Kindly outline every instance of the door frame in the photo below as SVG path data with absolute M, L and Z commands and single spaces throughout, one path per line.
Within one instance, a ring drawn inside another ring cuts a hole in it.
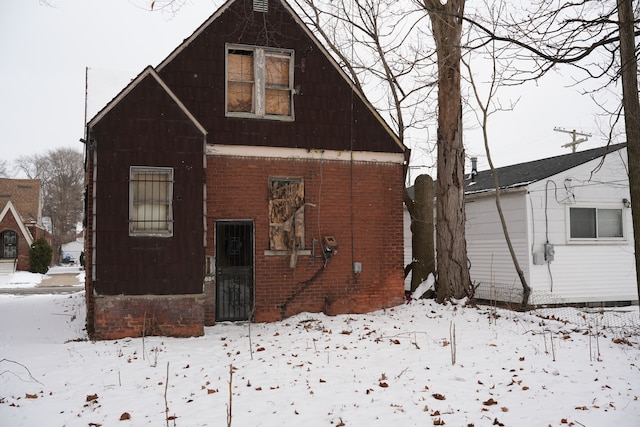
M 255 303 L 255 223 L 251 220 L 220 220 L 215 222 L 215 238 L 214 242 L 216 255 L 215 276 L 215 321 L 242 321 L 251 320 Z M 229 240 L 224 240 L 228 233 L 235 231 L 243 234 L 240 249 L 244 248 L 245 253 L 237 255 L 242 259 L 233 260 L 226 254 L 229 244 Z M 230 265 L 238 262 L 242 265 Z

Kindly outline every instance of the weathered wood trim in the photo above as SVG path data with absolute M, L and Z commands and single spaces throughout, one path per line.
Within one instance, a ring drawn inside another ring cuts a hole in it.
M 10 211 L 19 227 L 21 233 L 30 247 L 33 242 L 33 238 L 28 230 L 25 226 L 21 218 L 16 209 L 11 201 L 8 201 L 4 208 L 0 214 L 0 223 L 3 221 L 8 211 Z
M 387 163 L 404 164 L 404 153 L 361 152 L 357 152 L 330 150 L 310 150 L 298 148 L 255 146 L 237 146 L 216 144 L 214 145 L 207 145 L 206 154 L 213 156 L 252 157 L 263 158 L 276 158 L 287 159 L 310 160 L 350 161 L 378 163 Z

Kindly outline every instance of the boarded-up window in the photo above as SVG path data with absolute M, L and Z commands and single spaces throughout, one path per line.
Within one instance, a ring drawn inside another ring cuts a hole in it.
M 279 55 L 266 55 L 266 73 L 265 86 L 266 108 L 266 114 L 271 115 L 290 115 L 291 100 L 290 73 L 289 71 L 290 57 Z
M 302 179 L 298 178 L 271 178 L 269 181 L 269 230 L 270 250 L 276 250 L 291 251 L 304 249 L 304 183 Z
M 129 235 L 162 236 L 171 236 L 173 231 L 172 199 L 173 185 L 173 168 L 167 168 L 137 167 L 133 165 L 130 169 L 130 198 L 129 221 Z
M 254 60 L 253 51 L 234 49 L 228 51 L 227 62 L 228 73 L 227 92 L 227 110 L 230 112 L 241 112 L 254 113 Z
M 227 45 L 227 115 L 234 116 L 269 118 L 288 120 L 293 120 L 293 51 L 258 47 L 231 45 Z

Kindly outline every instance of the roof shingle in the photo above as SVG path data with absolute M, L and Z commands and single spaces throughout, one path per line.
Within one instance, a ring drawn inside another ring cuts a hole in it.
M 500 189 L 525 186 L 529 184 L 549 177 L 605 155 L 609 154 L 626 147 L 626 143 L 621 143 L 564 155 L 557 156 L 524 163 L 497 168 Z M 465 179 L 465 194 L 470 194 L 494 190 L 493 176 L 491 170 L 487 170 L 478 172 L 473 181 L 469 175 Z
M 41 219 L 40 216 L 40 196 L 41 182 L 37 179 L 18 179 L 0 178 L 0 210 L 6 205 L 8 201 L 11 201 L 24 223 L 34 222 L 39 223 Z

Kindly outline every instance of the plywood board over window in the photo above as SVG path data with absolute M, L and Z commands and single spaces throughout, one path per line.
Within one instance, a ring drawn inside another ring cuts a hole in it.
M 290 75 L 289 71 L 290 57 L 288 56 L 284 57 L 275 55 L 266 55 L 266 75 L 265 86 L 266 114 L 273 115 L 291 115 L 290 104 Z
M 226 54 L 226 115 L 232 117 L 243 117 L 290 121 L 294 119 L 293 96 L 295 92 L 293 87 L 294 71 L 294 59 L 293 50 L 228 44 Z
M 245 112 L 250 113 L 254 112 L 254 85 L 255 81 L 254 76 L 254 57 L 252 51 L 236 49 L 230 50 L 227 58 L 228 76 L 228 91 L 227 95 L 228 111 L 233 112 Z
M 269 181 L 269 237 L 271 250 L 290 251 L 294 251 L 304 249 L 304 181 L 300 178 L 271 178 Z

